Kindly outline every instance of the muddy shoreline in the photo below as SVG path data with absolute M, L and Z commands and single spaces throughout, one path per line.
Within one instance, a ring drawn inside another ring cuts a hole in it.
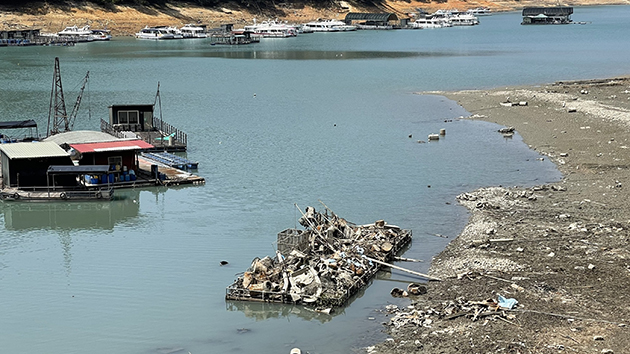
M 453 92 L 435 92 L 456 101 L 472 114 L 468 119 L 480 119 L 513 128 L 530 147 L 555 163 L 564 176 L 560 182 L 531 188 L 484 188 L 458 196 L 458 201 L 470 211 L 470 220 L 463 232 L 433 259 L 430 274 L 444 280 L 429 283 L 427 294 L 414 298 L 412 307 L 400 309 L 389 306 L 387 329 L 391 337 L 379 345 L 367 348 L 369 353 L 481 353 L 496 352 L 519 353 L 626 353 L 630 345 L 630 309 L 627 305 L 627 290 L 630 286 L 630 141 L 630 78 L 622 77 L 613 79 L 561 82 L 542 86 Z M 519 302 L 512 309 L 497 303 L 499 296 Z

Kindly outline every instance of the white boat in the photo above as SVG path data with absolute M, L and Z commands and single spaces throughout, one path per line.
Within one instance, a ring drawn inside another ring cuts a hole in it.
M 450 16 L 450 20 L 453 26 L 469 26 L 478 25 L 479 21 L 477 17 L 469 13 L 458 13 Z
M 297 36 L 297 29 L 292 26 L 274 21 L 264 21 L 260 23 L 256 23 L 254 19 L 254 24 L 250 25 L 244 26 L 244 32 L 250 33 L 250 35 L 259 36 L 265 38 L 284 38 L 293 37 Z
M 357 30 L 357 26 L 348 24 L 342 21 L 338 20 L 329 20 L 331 21 L 327 21 L 340 30 L 341 31 L 353 31 Z
M 475 16 L 487 16 L 492 14 L 492 10 L 486 7 L 477 7 L 479 8 L 470 9 L 466 11 L 466 12 L 471 14 Z
M 60 37 L 71 37 L 77 41 L 80 42 L 92 41 L 93 40 L 92 36 L 92 32 L 89 25 L 83 26 L 85 27 L 79 28 L 77 25 L 67 27 L 63 30 L 58 32 L 57 35 Z
M 92 34 L 91 35 L 92 39 L 96 41 L 106 41 L 111 39 L 112 38 L 111 34 L 109 30 L 101 29 L 94 29 L 96 30 L 91 30 Z
M 173 34 L 161 28 L 149 27 L 147 26 L 135 34 L 136 38 L 141 39 L 162 40 L 171 39 L 175 38 Z
M 469 26 L 478 25 L 479 21 L 477 17 L 467 12 L 461 12 L 456 9 L 449 10 L 439 10 L 432 14 L 433 17 L 443 18 L 448 19 L 453 26 Z
M 429 16 L 423 17 L 418 18 L 413 22 L 411 24 L 412 28 L 417 29 L 428 29 L 437 28 L 452 27 L 452 24 L 449 18 L 445 17 L 440 17 Z
M 314 32 L 332 32 L 349 31 L 353 31 L 357 30 L 357 26 L 353 25 L 349 25 L 342 21 L 336 20 L 326 20 L 322 21 L 312 21 L 304 24 L 303 27 Z
M 205 27 L 191 24 L 187 24 L 182 27 L 181 28 L 180 30 L 183 36 L 183 38 L 207 38 L 207 35 Z
M 173 35 L 173 39 L 183 39 L 184 37 L 182 33 L 177 27 L 171 26 L 155 26 L 156 29 L 159 29 L 167 32 Z
M 314 32 L 312 28 L 309 27 L 304 24 L 300 24 L 302 25 L 295 25 L 296 28 L 298 32 L 298 34 L 303 34 L 312 33 Z

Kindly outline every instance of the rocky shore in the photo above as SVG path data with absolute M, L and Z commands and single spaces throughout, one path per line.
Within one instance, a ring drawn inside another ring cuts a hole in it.
M 531 188 L 485 188 L 458 196 L 458 201 L 470 210 L 470 220 L 462 233 L 434 258 L 429 274 L 444 281 L 427 283 L 427 294 L 416 297 L 408 308 L 389 307 L 387 328 L 391 336 L 386 342 L 366 349 L 370 353 L 562 353 L 627 353 L 630 346 L 630 308 L 626 303 L 630 286 L 630 141 L 630 78 L 564 82 L 537 87 L 438 93 L 456 101 L 473 115 L 467 118 L 495 122 L 506 127 L 504 134 L 514 131 L 533 149 L 555 162 L 565 177 L 560 182 Z

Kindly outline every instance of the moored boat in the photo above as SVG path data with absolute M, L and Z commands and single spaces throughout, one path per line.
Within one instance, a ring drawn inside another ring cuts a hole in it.
M 357 26 L 348 24 L 342 21 L 336 20 L 325 20 L 321 21 L 313 21 L 303 24 L 303 28 L 313 32 L 329 32 L 352 31 L 357 30 Z
M 492 12 L 490 8 L 484 7 L 477 7 L 479 8 L 475 8 L 467 10 L 466 12 L 471 14 L 475 16 L 487 16 L 492 14 Z
M 469 13 L 458 13 L 451 16 L 450 15 L 450 20 L 453 26 L 471 26 L 478 25 L 479 21 L 477 17 Z
M 181 31 L 177 27 L 171 26 L 156 26 L 155 28 L 162 30 L 173 35 L 173 39 L 183 39 L 184 37 Z
M 137 33 L 135 34 L 136 38 L 140 39 L 163 40 L 169 39 L 173 39 L 176 37 L 171 33 L 170 33 L 164 29 L 160 28 L 146 26 L 146 27 L 142 29 Z
M 111 33 L 109 30 L 103 29 L 95 29 L 90 31 L 93 33 L 91 35 L 92 39 L 96 41 L 106 41 L 111 39 L 112 38 Z
M 180 28 L 180 32 L 182 33 L 183 38 L 207 38 L 207 35 L 205 26 L 195 25 L 191 24 L 187 24 Z
M 244 32 L 249 33 L 250 35 L 263 37 L 264 38 L 284 38 L 293 37 L 297 36 L 298 32 L 295 27 L 285 24 L 274 21 L 264 21 L 257 24 L 255 20 L 253 25 L 244 26 Z
M 60 37 L 64 37 L 71 38 L 79 42 L 93 41 L 92 32 L 89 25 L 85 26 L 81 28 L 75 25 L 64 28 L 65 29 L 56 33 Z
M 415 21 L 411 23 L 411 27 L 415 29 L 428 29 L 437 28 L 452 27 L 451 21 L 447 18 L 443 18 L 431 16 L 421 17 L 416 19 Z

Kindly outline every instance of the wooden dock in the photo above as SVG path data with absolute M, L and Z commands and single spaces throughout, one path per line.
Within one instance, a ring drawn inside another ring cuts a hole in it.
M 0 200 L 5 201 L 35 202 L 50 201 L 59 201 L 63 202 L 74 201 L 109 201 L 113 199 L 115 189 L 148 187 L 159 185 L 166 186 L 191 185 L 202 185 L 206 183 L 204 178 L 182 170 L 161 164 L 157 164 L 153 161 L 146 160 L 138 157 L 139 168 L 135 175 L 136 180 L 119 180 L 109 183 L 88 184 L 83 182 L 78 187 L 23 187 L 19 188 L 15 187 L 7 187 L 0 190 Z M 157 170 L 158 174 L 152 173 L 152 164 Z M 0 176 L 0 183 L 3 181 Z
M 197 185 L 206 183 L 204 178 L 183 170 L 178 169 L 152 160 L 146 159 L 139 155 L 138 159 L 141 176 L 145 177 L 149 175 L 149 179 L 154 184 L 161 184 L 166 186 L 171 185 L 193 184 Z M 164 178 L 155 178 L 155 171 L 152 170 L 152 166 L 157 166 L 158 173 L 163 175 Z

